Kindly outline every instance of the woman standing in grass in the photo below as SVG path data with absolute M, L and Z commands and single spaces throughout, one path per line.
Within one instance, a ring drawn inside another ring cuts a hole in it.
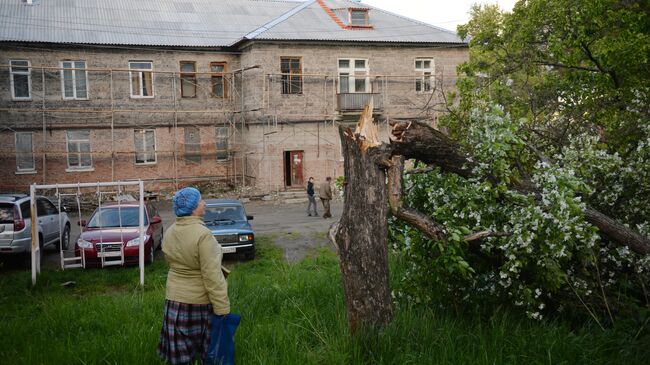
M 208 351 L 212 313 L 223 316 L 230 312 L 227 283 L 221 268 L 222 252 L 221 247 L 205 225 L 202 218 L 205 211 L 205 204 L 198 189 L 188 187 L 180 190 L 173 196 L 173 210 L 177 217 L 175 222 L 165 233 L 162 248 L 169 265 L 166 289 L 166 296 L 163 322 L 158 349 L 158 354 L 171 364 L 189 364 L 196 360 L 203 361 Z

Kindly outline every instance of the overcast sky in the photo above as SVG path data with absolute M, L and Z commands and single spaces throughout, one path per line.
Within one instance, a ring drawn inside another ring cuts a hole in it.
M 362 3 L 377 7 L 430 24 L 455 31 L 457 25 L 466 23 L 469 19 L 469 11 L 472 4 L 477 3 L 498 3 L 503 10 L 511 11 L 516 0 L 362 0 Z

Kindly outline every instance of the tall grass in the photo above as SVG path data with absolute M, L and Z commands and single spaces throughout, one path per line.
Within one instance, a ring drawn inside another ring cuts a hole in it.
M 385 329 L 370 331 L 361 336 L 352 336 L 348 333 L 338 260 L 335 255 L 325 249 L 293 266 L 283 261 L 281 251 L 270 244 L 270 237 L 260 237 L 258 259 L 250 262 L 228 264 L 235 267 L 229 279 L 232 310 L 243 316 L 236 338 L 236 356 L 238 364 L 622 364 L 645 364 L 650 356 L 648 336 L 635 337 L 613 330 L 604 332 L 589 325 L 573 329 L 559 322 L 534 322 L 497 309 L 492 316 L 460 317 L 448 312 L 401 307 L 396 310 L 395 320 Z M 161 364 L 155 352 L 162 318 L 166 265 L 161 259 L 147 268 L 145 289 L 139 289 L 137 268 L 124 269 L 45 271 L 35 288 L 31 288 L 29 274 L 25 272 L 2 273 L 0 281 L 0 364 Z M 75 287 L 61 287 L 65 281 L 76 281 Z M 402 268 L 397 259 L 392 264 L 395 273 Z

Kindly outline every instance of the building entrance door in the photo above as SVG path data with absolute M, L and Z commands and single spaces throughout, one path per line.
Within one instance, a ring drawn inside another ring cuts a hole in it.
M 288 187 L 300 187 L 304 184 L 303 169 L 303 151 L 285 151 L 284 154 L 285 180 L 285 185 Z

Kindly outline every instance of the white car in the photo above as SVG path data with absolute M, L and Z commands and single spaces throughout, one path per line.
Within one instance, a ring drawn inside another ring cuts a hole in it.
M 15 260 L 25 260 L 25 263 L 29 262 L 32 241 L 31 236 L 31 219 L 30 196 L 23 194 L 0 194 L 0 255 Z M 36 202 L 38 223 L 37 230 L 41 250 L 46 247 L 52 245 L 67 250 L 70 242 L 70 221 L 65 211 L 59 212 L 58 208 L 47 198 L 38 195 Z

